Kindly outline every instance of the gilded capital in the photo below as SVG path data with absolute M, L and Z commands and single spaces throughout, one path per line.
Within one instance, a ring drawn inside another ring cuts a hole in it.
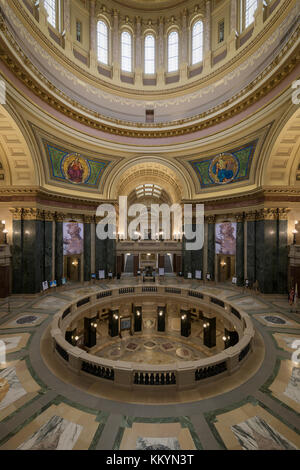
M 23 220 L 44 220 L 43 213 L 44 212 L 40 209 L 36 208 L 27 208 L 23 209 L 23 217 L 22 215 Z
M 205 217 L 205 221 L 209 224 L 214 224 L 216 221 L 216 215 L 210 215 Z
M 20 220 L 22 219 L 23 209 L 21 208 L 11 208 L 10 210 L 11 214 L 12 212 L 13 220 Z
M 287 220 L 288 218 L 288 214 L 290 211 L 290 209 L 286 208 L 279 208 L 278 211 L 278 219 L 281 220 Z

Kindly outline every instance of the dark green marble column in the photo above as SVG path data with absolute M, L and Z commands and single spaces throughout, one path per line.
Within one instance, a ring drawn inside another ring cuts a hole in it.
M 182 264 L 183 274 L 186 279 L 188 277 L 188 273 L 192 273 L 192 251 L 186 249 L 186 244 L 190 242 L 192 240 L 187 240 L 185 236 L 183 234 L 182 243 Z
M 44 281 L 48 281 L 48 282 L 52 280 L 53 248 L 53 218 L 49 214 L 45 216 L 44 229 Z
M 279 209 L 278 232 L 278 238 L 277 273 L 278 287 L 277 291 L 281 294 L 286 294 L 288 289 L 287 281 L 288 275 L 288 223 L 286 211 L 283 209 Z
M 255 248 L 256 240 L 256 227 L 255 214 L 254 212 L 246 214 L 247 226 L 247 277 L 250 282 L 251 283 L 255 282 L 256 278 L 256 246 Z
M 63 221 L 62 223 L 63 218 L 59 215 L 56 219 L 55 224 L 55 276 L 57 283 L 58 286 L 60 286 L 62 282 L 63 274 L 63 260 L 64 262 L 63 255 Z
M 98 274 L 99 270 L 105 270 L 107 275 L 107 261 L 106 263 L 107 256 L 106 251 L 107 253 L 106 246 L 106 240 L 102 240 L 98 238 L 97 233 L 97 223 L 96 221 L 95 228 L 95 232 L 96 230 L 95 237 L 95 269 L 98 277 Z
M 239 286 L 243 286 L 244 284 L 244 222 L 243 215 L 238 215 L 236 216 L 237 220 L 236 251 L 236 267 L 237 285 Z
M 85 221 L 84 228 L 84 281 L 90 281 L 91 277 L 91 225 L 89 221 Z
M 278 230 L 277 211 L 273 209 L 263 209 L 260 214 L 259 219 L 256 223 L 256 278 L 258 281 L 260 291 L 264 293 L 272 293 L 277 292 L 277 263 L 278 241 Z
M 212 216 L 207 218 L 208 227 L 207 252 L 207 272 L 211 274 L 211 279 L 214 280 L 215 276 L 215 218 L 216 217 Z
M 12 258 L 12 265 L 13 293 L 18 294 L 22 293 L 23 265 L 23 222 L 21 219 L 21 209 L 15 209 L 13 215 L 13 235 Z
M 42 283 L 44 279 L 44 223 L 41 217 L 40 211 L 35 209 L 27 209 L 24 215 L 23 226 L 23 290 L 22 288 L 23 293 L 39 293 L 42 289 Z
M 106 242 L 106 266 L 107 272 L 112 272 L 115 276 L 116 272 L 116 240 L 111 239 L 107 239 Z

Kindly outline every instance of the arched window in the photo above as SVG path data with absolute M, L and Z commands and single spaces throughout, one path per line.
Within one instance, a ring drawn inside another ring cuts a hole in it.
M 178 70 L 179 66 L 179 36 L 177 31 L 172 31 L 168 36 L 168 72 L 174 72 Z
M 48 14 L 48 22 L 55 28 L 57 28 L 58 24 L 58 13 L 60 6 L 60 0 L 45 0 L 44 2 L 44 6 Z
M 152 34 L 148 34 L 145 38 L 145 52 L 144 50 L 145 59 L 144 68 L 145 74 L 154 74 L 155 72 L 155 39 L 153 35 Z
M 192 30 L 192 65 L 196 64 L 202 61 L 203 59 L 203 23 L 202 21 L 198 21 L 194 23 Z
M 121 67 L 122 71 L 128 72 L 132 72 L 132 36 L 129 32 L 125 31 L 123 31 L 121 35 Z
M 105 22 L 101 20 L 97 22 L 97 51 L 98 61 L 104 64 L 108 65 L 108 28 Z
M 257 0 L 244 0 L 244 16 L 245 28 L 247 28 L 254 20 L 254 14 L 257 8 Z

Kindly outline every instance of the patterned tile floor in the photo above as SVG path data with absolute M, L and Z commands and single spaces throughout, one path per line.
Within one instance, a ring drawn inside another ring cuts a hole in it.
M 246 382 L 236 380 L 236 387 L 230 391 L 221 388 L 217 396 L 171 404 L 165 401 L 160 405 L 141 403 L 126 403 L 88 393 L 75 384 L 64 382 L 46 367 L 41 357 L 40 350 L 41 339 L 55 312 L 70 300 L 92 292 L 101 286 L 70 286 L 43 296 L 13 297 L 6 301 L 0 301 L 0 339 L 6 347 L 6 356 L 0 355 L 0 449 L 129 449 L 180 449 L 184 450 L 251 449 L 300 449 L 300 366 L 292 362 L 292 355 L 298 352 L 294 348 L 295 340 L 300 340 L 300 313 L 291 312 L 285 296 L 256 295 L 229 285 L 203 285 L 195 281 L 184 281 L 193 288 L 203 289 L 217 297 L 231 300 L 248 312 L 265 345 L 265 355 L 259 368 Z M 134 280 L 125 280 L 117 284 L 132 284 Z M 165 284 L 174 283 L 174 279 L 166 279 Z

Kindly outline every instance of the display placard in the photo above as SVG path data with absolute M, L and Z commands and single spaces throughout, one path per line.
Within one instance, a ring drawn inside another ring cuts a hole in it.
M 120 327 L 121 331 L 126 330 L 130 330 L 131 328 L 131 317 L 127 317 L 125 318 L 121 318 L 120 323 Z
M 62 285 L 65 285 L 67 283 L 67 279 L 66 278 L 62 278 Z
M 188 280 L 189 279 L 192 279 L 192 273 L 189 272 L 187 275 Z
M 96 273 L 92 273 L 91 276 L 92 279 L 96 279 Z
M 159 276 L 164 276 L 165 274 L 165 269 L 163 268 L 159 268 Z
M 58 287 L 57 286 L 57 282 L 55 279 L 54 281 L 50 281 L 50 288 Z
M 207 273 L 206 275 L 206 279 L 209 280 L 211 280 L 211 276 L 210 273 Z
M 99 279 L 105 279 L 105 271 L 103 270 L 99 270 L 98 276 L 99 274 Z
M 49 289 L 49 286 L 48 281 L 44 281 L 43 283 L 42 281 L 42 287 L 43 291 L 45 291 Z
M 195 273 L 195 279 L 197 279 L 201 280 L 202 278 L 202 271 L 200 270 L 196 270 Z
M 235 284 L 236 286 L 237 282 L 237 277 L 233 277 L 232 280 L 232 284 Z

